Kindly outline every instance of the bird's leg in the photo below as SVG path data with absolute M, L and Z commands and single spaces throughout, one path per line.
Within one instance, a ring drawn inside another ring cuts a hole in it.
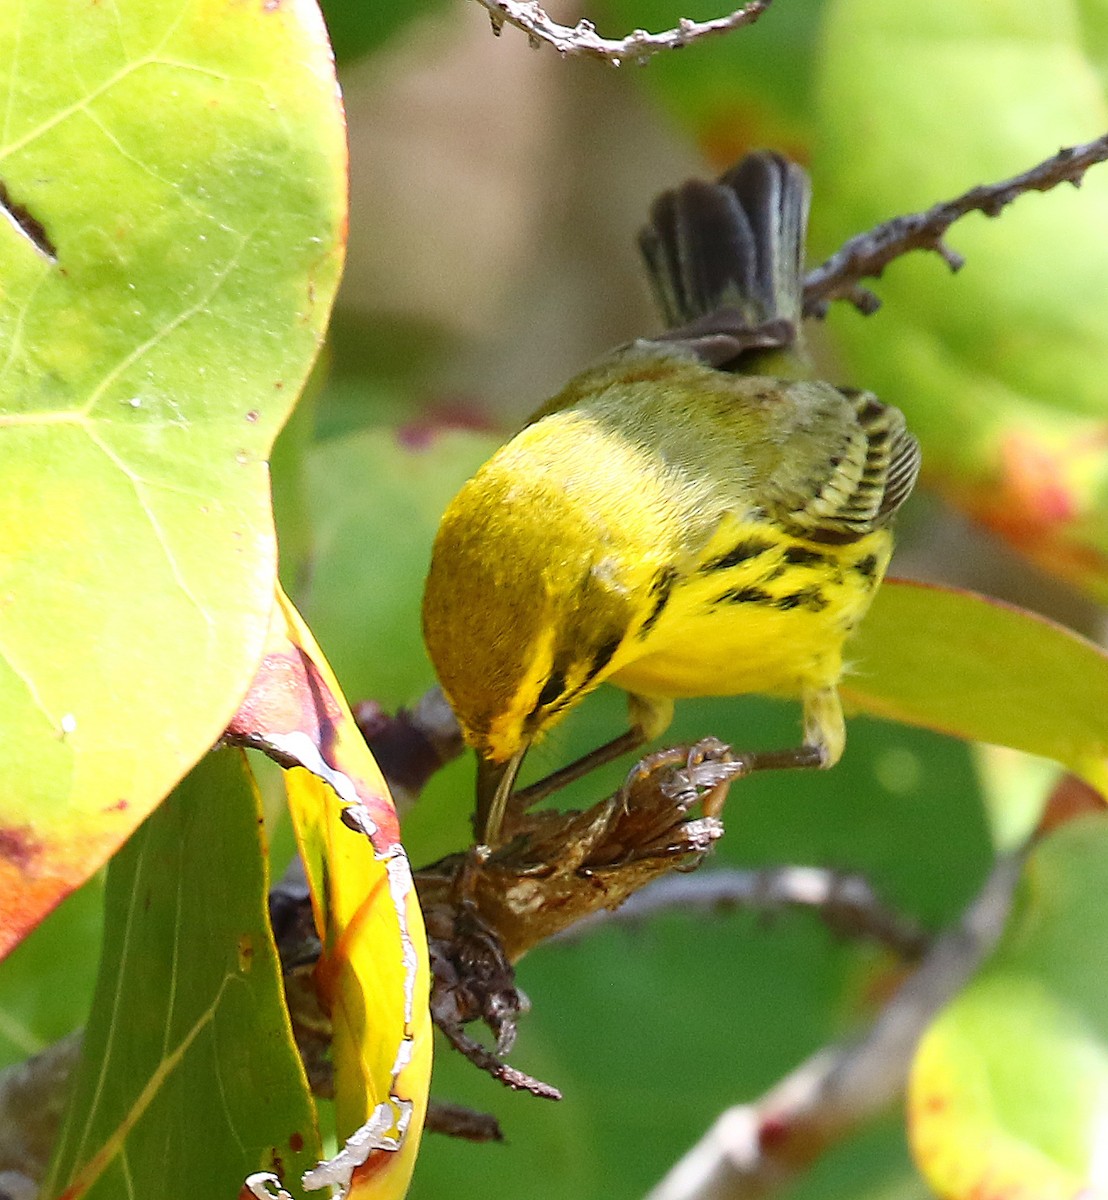
M 845 744 L 845 725 L 837 688 L 832 686 L 806 692 L 802 698 L 804 717 L 804 745 L 789 750 L 740 752 L 735 757 L 743 763 L 743 773 L 770 770 L 828 768 L 840 760 Z M 672 702 L 632 695 L 629 700 L 633 724 L 624 733 L 526 788 L 512 792 L 508 802 L 512 808 L 523 809 L 655 738 L 668 726 L 672 712 Z
M 633 726 L 617 737 L 527 787 L 513 792 L 510 803 L 513 808 L 525 809 L 532 804 L 590 773 L 594 770 L 638 748 L 647 740 L 643 729 L 638 726 Z
M 477 794 L 477 809 L 475 817 L 475 830 L 478 844 L 494 847 L 500 843 L 502 826 L 508 813 L 525 811 L 530 805 L 642 745 L 646 738 L 643 727 L 635 725 L 615 738 L 526 788 L 514 791 L 514 782 L 524 755 L 523 750 L 503 764 L 494 764 L 478 757 Z
M 835 765 L 841 758 L 845 745 L 845 722 L 837 686 L 832 686 L 806 691 L 802 696 L 805 749 L 818 751 L 821 759 L 812 765 L 827 768 Z
M 826 766 L 822 748 L 806 744 L 793 749 L 770 751 L 735 752 L 737 759 L 743 763 L 747 774 L 756 771 L 819 768 Z
M 523 809 L 614 760 L 659 737 L 671 723 L 674 707 L 673 700 L 628 693 L 628 704 L 630 727 L 622 734 L 528 787 L 512 794 L 512 805 Z
M 475 830 L 478 845 L 494 848 L 500 844 L 502 828 L 508 815 L 526 810 L 530 805 L 590 773 L 597 768 L 637 748 L 646 740 L 643 729 L 637 725 L 622 734 L 524 789 L 514 790 L 514 782 L 524 755 L 523 750 L 506 762 L 498 765 L 478 757 L 477 778 L 477 805 L 475 817 Z
M 745 764 L 748 771 L 777 770 L 803 768 L 829 768 L 840 760 L 845 744 L 845 724 L 837 688 L 833 686 L 805 692 L 802 698 L 804 718 L 804 745 L 790 750 L 746 752 L 735 755 Z
M 756 771 L 830 768 L 841 758 L 845 742 L 845 726 L 837 688 L 830 687 L 806 692 L 802 698 L 804 713 L 804 744 L 793 749 L 769 751 L 731 751 L 730 760 L 720 767 L 711 767 L 731 779 L 747 775 Z M 690 762 L 688 770 L 679 773 L 679 783 L 691 782 L 701 786 L 714 781 L 710 771 L 706 776 Z

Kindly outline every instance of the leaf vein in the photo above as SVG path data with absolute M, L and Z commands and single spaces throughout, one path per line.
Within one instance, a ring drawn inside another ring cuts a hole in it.
M 127 1138 L 153 1103 L 161 1089 L 198 1037 L 213 1021 L 229 984 L 242 981 L 229 972 L 224 977 L 212 1002 L 200 1015 L 170 1055 L 162 1058 L 132 1104 L 100 1147 L 71 1181 L 68 1190 L 77 1196 L 89 1190 L 115 1158 L 124 1151 Z
M 112 384 L 131 366 L 159 344 L 184 323 L 205 309 L 236 267 L 258 227 L 240 236 L 240 242 L 234 253 L 230 255 L 222 269 L 217 272 L 211 286 L 192 304 L 184 308 L 157 331 L 129 352 L 110 370 L 93 390 L 81 411 L 87 416 Z
M 15 34 L 13 51 L 11 58 L 3 124 L 0 138 L 5 142 L 10 135 L 11 120 L 14 108 L 14 100 L 19 68 L 20 52 L 22 47 L 23 19 L 26 10 L 25 3 L 21 0 L 14 21 Z
M 20 306 L 15 318 L 14 327 L 10 336 L 8 352 L 0 366 L 0 381 L 2 381 L 12 366 L 22 346 L 27 316 L 42 285 L 52 272 L 51 265 L 42 261 L 39 277 L 29 289 L 24 303 Z
M 24 686 L 27 690 L 35 706 L 45 717 L 57 734 L 61 735 L 63 731 L 60 719 L 54 714 L 44 700 L 30 671 L 20 665 L 10 647 L 0 638 L 0 657 Z
M 102 118 L 90 107 L 85 113 L 91 122 L 96 125 L 105 138 L 122 158 L 165 186 L 172 189 L 182 206 L 202 218 L 209 221 L 223 231 L 241 238 L 245 236 L 241 231 L 217 219 L 214 214 L 197 204 L 195 200 L 184 193 L 176 181 L 164 177 L 126 147 Z
M 107 1078 L 123 995 L 124 972 L 123 967 L 127 960 L 128 949 L 134 927 L 134 920 L 138 905 L 138 899 L 142 889 L 136 886 L 129 899 L 120 952 L 120 969 L 115 978 L 108 1032 L 101 1061 L 99 1074 L 87 1112 L 85 1124 L 74 1160 L 80 1161 L 91 1134 L 94 1121 Z M 136 867 L 136 879 L 140 876 L 148 848 L 148 843 L 144 842 L 139 854 L 139 861 Z M 67 1140 L 68 1124 L 61 1139 L 61 1146 Z M 54 1161 L 60 1161 L 60 1145 Z
M 134 491 L 137 500 L 161 548 L 174 580 L 181 592 L 197 610 L 208 628 L 210 638 L 216 627 L 215 618 L 192 589 L 181 568 L 176 555 L 146 492 L 151 485 L 135 473 L 123 459 L 104 441 L 92 427 L 88 426 L 85 431 L 93 442 L 101 451 L 126 477 Z

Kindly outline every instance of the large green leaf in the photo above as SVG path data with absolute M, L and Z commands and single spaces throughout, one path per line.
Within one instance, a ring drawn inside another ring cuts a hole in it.
M 1103 901 L 1108 880 L 1108 819 L 1098 815 L 1073 822 L 1057 832 L 1032 855 L 1005 938 L 984 970 L 931 1027 L 919 1050 L 913 1074 L 910 1114 L 915 1155 L 937 1193 L 950 1200 L 1063 1200 L 1080 1195 L 1101 1195 L 1105 1125 L 1108 1120 L 1108 996 L 1103 985 L 1108 969 L 1108 915 Z
M 323 26 L 311 0 L 275 4 L 180 0 L 104 5 L 65 0 L 0 5 L 0 193 L 13 220 L 0 222 L 0 691 L 0 750 L 8 783 L 0 800 L 0 953 L 107 858 L 220 732 L 250 681 L 266 629 L 276 571 L 265 457 L 316 353 L 337 279 L 344 222 L 345 153 L 341 115 Z
M 935 255 L 914 255 L 891 266 L 877 288 L 885 307 L 866 320 L 838 305 L 831 322 L 852 378 L 902 407 L 923 446 L 925 479 L 1046 568 L 1108 598 L 1108 463 L 1104 433 L 1108 413 L 1100 365 L 1108 351 L 1108 242 L 1102 234 L 1108 214 L 1108 170 L 1091 169 L 1079 194 L 1069 187 L 1019 199 L 993 222 L 974 215 L 957 224 L 946 239 L 967 261 L 955 277 Z M 821 62 L 818 151 L 814 165 L 813 237 L 818 249 L 832 250 L 841 240 L 881 221 L 1019 172 L 1066 146 L 1100 136 L 1108 125 L 1102 16 L 1083 25 L 1076 0 L 943 0 L 907 7 L 876 0 L 835 0 L 828 8 Z
M 964 739 L 999 744 L 1053 759 L 1069 767 L 1108 796 L 1108 654 L 1082 637 L 1037 615 L 967 592 L 890 580 L 884 584 L 847 654 L 853 665 L 841 689 L 849 703 L 874 715 L 935 729 Z
M 105 943 L 95 999 L 69 1110 L 44 1196 L 115 1198 L 126 1196 L 233 1198 L 249 1173 L 277 1171 L 298 1194 L 300 1174 L 321 1155 L 313 1108 L 289 1026 L 276 954 L 269 928 L 260 806 L 241 753 L 223 750 L 204 758 L 112 862 L 107 885 Z

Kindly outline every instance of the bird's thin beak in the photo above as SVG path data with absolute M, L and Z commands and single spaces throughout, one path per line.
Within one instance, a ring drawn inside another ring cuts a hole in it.
M 526 746 L 503 763 L 492 762 L 479 755 L 476 780 L 476 833 L 478 842 L 494 847 L 498 844 L 505 811 L 526 751 Z

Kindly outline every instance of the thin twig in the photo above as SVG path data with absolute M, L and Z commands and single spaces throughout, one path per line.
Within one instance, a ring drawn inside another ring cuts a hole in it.
M 503 1142 L 504 1135 L 497 1119 L 490 1114 L 476 1111 L 468 1107 L 431 1098 L 428 1103 L 424 1127 L 426 1132 L 432 1132 L 475 1143 Z
M 963 265 L 964 259 L 942 241 L 953 222 L 975 210 L 993 218 L 1019 196 L 1031 191 L 1045 192 L 1066 181 L 1078 187 L 1085 172 L 1093 165 L 1108 159 L 1108 134 L 1083 145 L 1065 148 L 1029 170 L 994 184 L 977 186 L 954 199 L 936 205 L 926 211 L 895 218 L 849 240 L 824 263 L 807 274 L 804 291 L 804 311 L 807 316 L 823 317 L 831 300 L 845 299 L 866 316 L 881 305 L 876 295 L 859 285 L 861 279 L 880 277 L 885 267 L 896 258 L 914 249 L 937 252 L 954 272 Z
M 882 1011 L 867 1034 L 856 1043 L 821 1050 L 754 1103 L 726 1110 L 702 1138 L 649 1194 L 646 1200 L 763 1200 L 782 1191 L 829 1146 L 890 1105 L 902 1093 L 917 1042 L 936 1014 L 962 987 L 996 943 L 1002 931 L 1025 855 L 1019 852 L 998 862 L 981 892 L 956 927 L 939 937 L 921 964 Z
M 507 1064 L 486 1047 L 472 1038 L 459 1026 L 451 1028 L 439 1025 L 450 1044 L 471 1062 L 510 1089 L 527 1092 L 541 1099 L 562 1100 L 562 1094 L 557 1088 L 533 1077 L 522 1071 Z
M 401 708 L 391 715 L 376 700 L 364 700 L 354 707 L 355 720 L 389 785 L 390 790 L 401 812 L 415 803 L 421 791 L 433 774 L 463 753 L 465 747 L 459 724 L 440 688 L 435 686 L 426 691 L 412 709 Z
M 605 924 L 638 925 L 668 911 L 694 917 L 704 913 L 721 914 L 738 909 L 772 912 L 787 907 L 813 909 L 833 931 L 843 936 L 872 938 L 907 960 L 917 960 L 926 950 L 930 939 L 917 923 L 885 906 L 864 878 L 824 868 L 797 866 L 786 866 L 757 870 L 715 868 L 692 875 L 668 875 L 657 879 L 614 910 L 597 910 L 550 940 L 571 942 Z
M 595 58 L 617 67 L 629 59 L 640 65 L 660 51 L 681 48 L 705 37 L 721 34 L 754 23 L 768 8 L 773 0 L 752 0 L 726 16 L 702 22 L 681 18 L 676 27 L 654 34 L 638 28 L 622 39 L 607 39 L 599 36 L 591 21 L 582 19 L 573 27 L 563 25 L 551 19 L 536 0 L 477 0 L 488 10 L 494 34 L 499 35 L 506 23 L 526 32 L 532 47 L 537 49 L 544 43 L 550 45 L 563 57 L 577 56 Z

